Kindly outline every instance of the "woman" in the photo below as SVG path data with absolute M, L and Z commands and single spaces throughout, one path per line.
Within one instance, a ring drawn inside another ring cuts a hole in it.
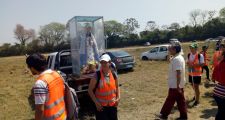
M 217 81 L 218 82 L 215 87 L 214 90 L 214 98 L 216 102 L 218 107 L 218 111 L 216 116 L 216 120 L 224 120 L 225 118 L 225 113 L 224 115 L 225 111 L 225 73 L 224 75 L 225 71 L 225 52 L 223 52 L 223 58 L 221 62 L 216 66 L 213 72 L 212 77 L 213 82 Z

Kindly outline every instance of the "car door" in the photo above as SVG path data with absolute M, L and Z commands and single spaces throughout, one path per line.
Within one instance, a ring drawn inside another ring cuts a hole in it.
M 168 47 L 166 46 L 161 46 L 159 49 L 158 56 L 157 54 L 157 59 L 161 59 L 159 60 L 165 59 L 168 54 Z
M 151 59 L 157 59 L 159 47 L 156 47 L 154 48 L 149 51 L 148 58 Z

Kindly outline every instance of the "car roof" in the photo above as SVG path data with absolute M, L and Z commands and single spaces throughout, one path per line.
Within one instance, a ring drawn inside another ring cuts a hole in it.
M 167 44 L 163 44 L 165 45 L 158 45 L 154 47 L 169 47 L 171 45 Z
M 49 53 L 48 56 L 54 56 L 58 54 L 58 52 L 52 52 L 54 53 Z

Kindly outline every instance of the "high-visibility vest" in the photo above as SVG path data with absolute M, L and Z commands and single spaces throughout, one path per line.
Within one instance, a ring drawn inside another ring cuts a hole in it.
M 109 73 L 109 82 L 106 81 L 104 77 L 104 75 L 102 71 L 103 70 L 100 70 L 101 78 L 99 82 L 98 88 L 97 86 L 95 93 L 95 96 L 98 102 L 103 106 L 115 106 L 115 101 L 117 96 L 116 93 L 116 80 L 115 80 L 111 71 Z
M 220 51 L 215 51 L 213 58 L 213 68 L 215 68 L 222 60 L 222 52 Z
M 187 69 L 189 70 L 189 75 L 192 76 L 201 76 L 202 74 L 202 67 L 200 66 L 195 67 L 197 66 Z M 195 53 L 195 57 L 194 60 L 190 63 L 194 64 L 199 63 L 198 52 L 196 55 Z M 190 58 L 187 59 L 190 61 Z
M 56 71 L 52 71 L 52 72 L 43 74 L 38 77 L 38 80 L 41 80 L 47 83 L 48 91 L 48 98 L 44 105 L 44 120 L 66 120 L 66 109 L 64 99 L 64 83 L 61 77 Z

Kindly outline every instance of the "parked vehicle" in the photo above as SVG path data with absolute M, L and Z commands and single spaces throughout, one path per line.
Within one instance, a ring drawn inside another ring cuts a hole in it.
M 152 44 L 149 42 L 147 42 L 143 45 L 146 46 L 150 46 Z
M 48 64 L 48 68 L 51 69 L 55 70 L 60 71 L 61 74 L 66 81 L 69 85 L 70 86 L 75 89 L 77 93 L 80 93 L 87 92 L 88 86 L 91 78 L 94 77 L 94 73 L 86 74 L 83 75 L 78 78 L 79 77 L 74 77 L 72 74 L 72 64 L 71 51 L 69 50 L 65 50 L 58 52 L 50 53 L 47 58 Z
M 134 57 L 132 56 L 128 53 L 124 51 L 120 50 L 121 51 L 111 51 L 106 53 L 111 57 L 112 61 L 113 62 L 115 63 L 117 70 L 128 69 L 133 69 L 135 62 Z
M 179 40 L 175 38 L 173 38 L 169 40 L 170 44 L 172 44 L 178 42 L 179 42 Z
M 148 51 L 142 53 L 141 55 L 141 59 L 144 60 L 167 60 L 168 58 L 168 49 L 169 45 L 160 45 L 158 46 L 157 46 Z

